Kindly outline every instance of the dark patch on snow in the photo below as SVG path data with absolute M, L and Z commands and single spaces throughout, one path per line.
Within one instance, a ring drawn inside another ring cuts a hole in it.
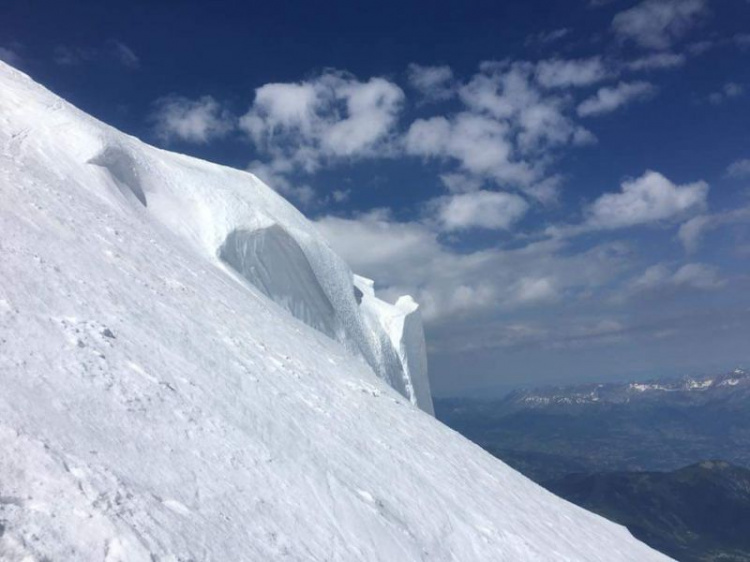
M 18 507 L 23 507 L 23 499 L 13 496 L 0 496 L 0 505 L 14 505 Z
M 144 207 L 147 207 L 147 200 L 139 179 L 135 161 L 131 155 L 120 147 L 110 146 L 101 153 L 92 159 L 87 163 L 99 166 L 107 170 L 123 195 L 127 198 L 135 197 Z

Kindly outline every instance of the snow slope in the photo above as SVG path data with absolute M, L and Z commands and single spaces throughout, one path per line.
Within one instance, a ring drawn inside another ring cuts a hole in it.
M 370 284 L 358 278 L 355 292 L 351 274 L 298 212 L 251 175 L 149 147 L 90 118 L 8 66 L 0 63 L 0 480 L 0 560 L 186 561 L 191 560 L 486 560 L 653 561 L 667 559 L 632 538 L 626 530 L 551 495 L 416 408 L 413 401 L 430 410 L 423 343 L 417 310 L 407 298 L 394 307 L 374 300 Z

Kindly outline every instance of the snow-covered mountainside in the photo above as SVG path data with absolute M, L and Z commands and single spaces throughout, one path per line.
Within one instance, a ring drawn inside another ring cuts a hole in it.
M 375 298 L 371 282 L 354 276 L 302 216 L 252 175 L 149 147 L 90 118 L 7 65 L 0 63 L 0 464 L 0 560 L 186 561 L 191 560 L 462 560 L 651 561 L 667 559 L 631 537 L 626 530 L 553 496 L 421 411 L 431 409 L 421 326 L 416 305 L 406 297 L 392 307 Z

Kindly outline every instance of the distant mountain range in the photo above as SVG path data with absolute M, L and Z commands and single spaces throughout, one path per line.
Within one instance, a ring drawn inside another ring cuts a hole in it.
M 712 401 L 741 396 L 750 396 L 750 374 L 738 368 L 729 373 L 715 376 L 699 377 L 685 377 L 679 379 L 624 383 L 600 383 L 563 387 L 553 387 L 542 389 L 514 391 L 503 402 L 507 405 L 514 404 L 521 408 L 552 408 L 559 406 L 566 408 L 576 405 L 627 404 L 650 401 L 669 402 L 677 404 L 704 404 Z
M 750 560 L 750 470 L 722 462 L 706 461 L 673 472 L 665 472 L 573 474 L 545 484 L 548 489 L 570 501 L 626 526 L 635 537 L 682 562 L 745 562 Z
M 436 414 L 439 419 L 511 465 L 539 482 L 558 478 L 574 472 L 629 471 L 671 471 L 709 458 L 720 458 L 737 465 L 750 466 L 750 374 L 739 369 L 722 375 L 641 382 L 592 384 L 516 391 L 499 400 L 453 399 L 436 401 Z
M 516 391 L 497 401 L 466 399 L 439 400 L 434 404 L 437 417 L 504 461 L 565 499 L 628 527 L 632 534 L 651 546 L 683 562 L 750 562 L 750 469 L 750 455 L 750 374 L 740 369 L 718 376 L 612 384 L 592 384 Z M 703 461 L 718 458 L 730 461 Z

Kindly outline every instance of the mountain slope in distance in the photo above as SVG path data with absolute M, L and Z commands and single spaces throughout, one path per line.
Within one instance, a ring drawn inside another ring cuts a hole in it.
M 571 501 L 628 527 L 635 536 L 654 547 L 684 562 L 742 562 L 750 560 L 750 470 L 719 461 L 705 461 L 673 472 L 622 472 L 569 475 L 563 478 L 545 483 L 547 488 Z

